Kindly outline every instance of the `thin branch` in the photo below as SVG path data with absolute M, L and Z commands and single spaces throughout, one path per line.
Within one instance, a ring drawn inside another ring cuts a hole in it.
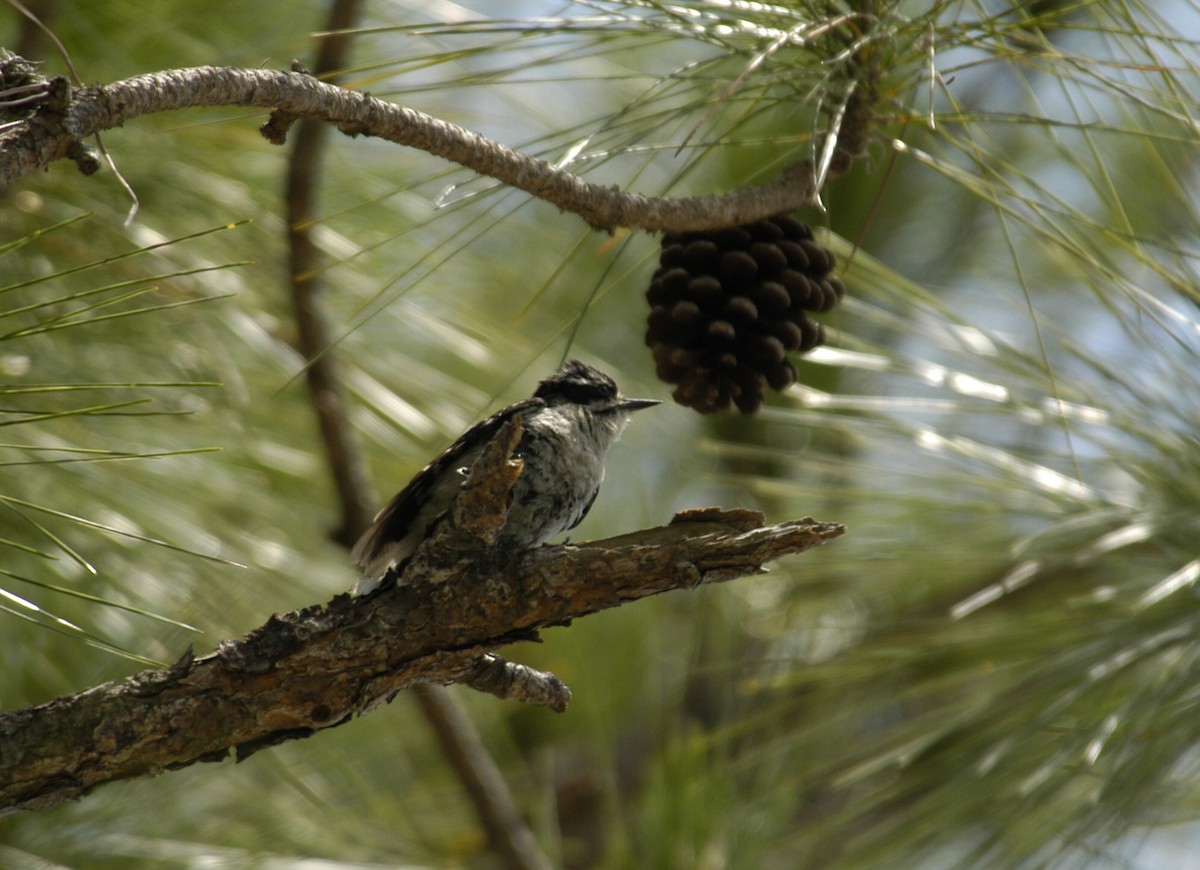
M 341 520 L 332 537 L 348 549 L 371 521 L 375 497 L 365 462 L 346 413 L 346 395 L 331 346 L 327 324 L 320 310 L 321 278 L 321 256 L 311 232 L 326 140 L 326 125 L 307 119 L 296 128 L 288 161 L 285 196 L 291 298 L 297 326 L 297 348 L 306 362 L 304 373 L 341 511 Z M 315 67 L 317 75 L 344 67 L 351 39 L 346 31 L 358 21 L 360 0 L 337 0 L 331 7 L 325 30 L 331 34 L 322 41 Z
M 426 686 L 415 693 L 420 707 L 438 740 L 444 754 L 462 783 L 465 791 L 485 829 L 490 843 L 507 867 L 534 870 L 552 870 L 552 865 L 540 850 L 532 832 L 520 814 L 503 775 L 480 739 L 461 739 L 465 736 L 478 738 L 474 725 L 458 703 L 440 688 Z
M 30 117 L 11 125 L 0 138 L 0 190 L 22 176 L 67 156 L 75 145 L 94 133 L 122 125 L 142 115 L 186 108 L 223 105 L 268 108 L 278 113 L 264 127 L 264 133 L 279 144 L 292 119 L 310 119 L 329 122 L 348 135 L 370 135 L 428 152 L 499 180 L 583 217 L 593 227 L 610 230 L 623 226 L 653 231 L 697 230 L 740 224 L 814 203 L 813 169 L 809 161 L 792 165 L 769 183 L 721 195 L 678 199 L 648 197 L 590 183 L 547 162 L 516 151 L 480 135 L 415 110 L 327 84 L 303 73 L 256 69 L 200 67 L 147 74 L 103 86 L 69 89 L 65 80 L 57 85 L 67 96 L 65 103 L 45 103 Z

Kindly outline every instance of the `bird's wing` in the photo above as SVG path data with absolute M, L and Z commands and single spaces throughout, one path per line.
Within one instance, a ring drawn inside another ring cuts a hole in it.
M 410 532 L 418 513 L 428 501 L 431 490 L 449 469 L 452 464 L 470 466 L 486 444 L 492 440 L 502 426 L 518 414 L 543 405 L 543 399 L 529 398 L 512 404 L 474 425 L 424 468 L 380 510 L 373 522 L 356 543 L 351 552 L 351 560 L 356 564 L 365 567 L 380 554 L 387 545 L 401 539 Z
M 599 492 L 599 487 L 597 487 L 575 521 L 567 530 L 577 527 L 587 515 L 595 502 Z

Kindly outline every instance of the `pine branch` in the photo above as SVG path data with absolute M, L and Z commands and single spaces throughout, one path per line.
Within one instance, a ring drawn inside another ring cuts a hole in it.
M 792 165 L 769 183 L 719 196 L 684 198 L 648 197 L 586 182 L 579 177 L 458 126 L 411 109 L 322 82 L 301 71 L 205 67 L 171 70 L 143 75 L 101 86 L 72 89 L 64 78 L 43 79 L 26 60 L 11 57 L 0 63 L 0 99 L 0 119 L 13 118 L 0 132 L 0 191 L 22 176 L 66 157 L 74 160 L 87 175 L 100 168 L 94 153 L 83 140 L 147 114 L 204 106 L 235 106 L 269 108 L 274 112 L 262 129 L 268 140 L 281 145 L 291 124 L 300 118 L 329 122 L 349 136 L 370 135 L 425 151 L 511 185 L 584 218 L 593 227 L 609 230 L 624 226 L 652 231 L 701 230 L 744 223 L 814 203 L 814 167 L 807 161 Z
M 83 796 L 106 783 L 226 758 L 232 750 L 239 761 L 263 748 L 346 723 L 416 684 L 464 684 L 498 695 L 563 710 L 571 693 L 556 677 L 498 659 L 490 651 L 514 641 L 534 639 L 540 630 L 651 595 L 762 573 L 766 562 L 819 545 L 844 533 L 843 526 L 804 519 L 767 527 L 758 512 L 712 508 L 678 514 L 670 524 L 606 540 L 512 552 L 486 546 L 502 523 L 512 485 L 520 474 L 520 460 L 511 458 L 522 429 L 514 420 L 503 428 L 476 463 L 453 511 L 417 553 L 396 586 L 364 599 L 341 594 L 328 603 L 277 616 L 242 638 L 221 643 L 217 651 L 194 660 L 190 651 L 172 668 L 153 670 L 36 706 L 0 714 L 0 813 L 50 806 Z

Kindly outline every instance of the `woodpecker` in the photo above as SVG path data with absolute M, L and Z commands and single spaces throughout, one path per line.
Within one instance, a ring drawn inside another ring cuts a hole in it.
M 365 596 L 380 587 L 388 577 L 397 575 L 450 507 L 477 457 L 504 424 L 518 414 L 523 414 L 523 433 L 515 453 L 525 465 L 513 489 L 511 503 L 497 545 L 530 549 L 579 524 L 591 508 L 603 479 L 605 454 L 620 436 L 634 411 L 660 404 L 659 400 L 623 398 L 612 378 L 592 366 L 570 359 L 554 374 L 540 382 L 532 397 L 510 405 L 470 428 L 419 473 L 383 508 L 353 548 L 351 559 L 365 570 L 353 593 Z

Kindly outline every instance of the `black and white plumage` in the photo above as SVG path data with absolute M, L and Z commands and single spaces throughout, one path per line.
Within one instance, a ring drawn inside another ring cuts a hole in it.
M 390 574 L 399 572 L 451 506 L 474 461 L 506 422 L 521 413 L 524 432 L 515 453 L 525 464 L 512 492 L 512 500 L 498 545 L 530 549 L 579 524 L 586 515 L 596 497 L 604 475 L 604 460 L 608 449 L 618 439 L 634 411 L 659 404 L 658 400 L 623 398 L 610 376 L 577 360 L 570 360 L 551 376 L 540 382 L 532 398 L 513 403 L 470 428 L 426 467 L 383 508 L 352 550 L 352 560 L 365 570 L 353 593 L 362 596 L 376 590 Z

